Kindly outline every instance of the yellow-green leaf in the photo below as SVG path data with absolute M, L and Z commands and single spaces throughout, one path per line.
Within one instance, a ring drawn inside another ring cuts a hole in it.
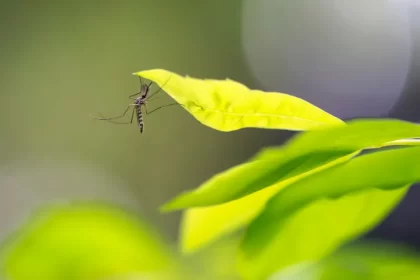
M 304 100 L 288 94 L 275 92 L 265 92 L 258 90 L 251 90 L 244 85 L 232 80 L 198 79 L 187 76 L 183 77 L 175 73 L 162 69 L 154 69 L 137 72 L 133 74 L 153 81 L 159 86 L 199 121 L 203 124 L 219 131 L 232 131 L 244 128 L 282 129 L 299 131 L 312 129 L 324 126 L 337 125 L 343 125 L 344 122 L 332 115 Z

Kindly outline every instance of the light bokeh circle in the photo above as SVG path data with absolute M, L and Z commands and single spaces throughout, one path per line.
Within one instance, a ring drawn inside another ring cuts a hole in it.
M 245 0 L 243 4 L 242 19 L 242 43 L 246 59 L 251 71 L 264 90 L 284 92 L 303 98 L 341 118 L 366 117 L 378 117 L 387 114 L 397 101 L 404 87 L 411 60 L 411 44 L 408 5 L 385 0 L 365 1 L 332 0 L 328 1 L 293 1 L 263 0 L 257 1 Z

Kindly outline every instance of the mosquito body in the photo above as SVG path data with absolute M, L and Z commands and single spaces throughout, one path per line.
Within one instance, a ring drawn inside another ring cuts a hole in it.
M 134 106 L 136 114 L 138 126 L 140 130 L 140 133 L 143 133 L 144 127 L 144 122 L 143 117 L 142 106 L 147 110 L 147 104 L 146 106 L 148 94 L 150 89 L 151 83 L 149 85 L 145 84 L 141 86 L 139 94 L 141 95 L 135 99 L 134 103 L 129 105 Z M 133 115 L 130 122 L 131 123 L 132 123 Z M 133 109 L 133 113 L 134 115 L 134 111 Z
M 152 83 L 146 84 L 142 83 L 141 76 L 140 79 L 140 91 L 128 97 L 134 101 L 132 104 L 129 104 L 123 114 L 119 116 L 110 118 L 97 118 L 91 117 L 95 119 L 110 121 L 111 123 L 120 124 L 131 124 L 134 118 L 134 114 L 136 114 L 137 123 L 141 134 L 144 130 L 143 109 L 144 107 L 146 114 L 150 114 L 155 111 L 161 108 L 173 105 L 180 105 L 177 103 L 170 104 L 158 107 L 149 112 L 147 109 L 147 102 L 159 98 L 149 99 L 153 96 L 159 92 L 160 88 L 155 92 L 149 95 L 150 90 Z M 133 107 L 130 122 L 114 122 L 115 119 L 123 118 L 127 113 L 131 107 Z

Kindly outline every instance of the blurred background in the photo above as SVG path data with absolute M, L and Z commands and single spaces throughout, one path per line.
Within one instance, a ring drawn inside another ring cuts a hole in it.
M 183 190 L 195 188 L 211 176 L 247 159 L 264 146 L 279 145 L 291 136 L 293 132 L 252 129 L 226 133 L 213 130 L 200 124 L 182 108 L 171 106 L 145 117 L 145 132 L 141 135 L 136 125 L 116 125 L 91 119 L 88 114 L 114 116 L 123 112 L 129 101 L 128 96 L 138 91 L 140 81 L 131 73 L 147 69 L 159 68 L 199 78 L 234 79 L 252 88 L 282 92 L 299 96 L 343 119 L 367 117 L 390 117 L 414 121 L 420 120 L 420 4 L 414 0 L 323 0 L 280 0 L 146 1 L 138 0 L 106 1 L 0 0 L 1 64 L 0 91 L 0 239 L 4 237 L 38 206 L 48 202 L 82 200 L 100 200 L 120 205 L 142 215 L 174 242 L 177 238 L 180 213 L 160 214 L 156 208 Z M 370 238 L 398 241 L 420 248 L 420 189 L 413 187 L 405 200 L 384 223 L 366 236 Z M 172 102 L 166 96 L 150 103 L 151 108 Z

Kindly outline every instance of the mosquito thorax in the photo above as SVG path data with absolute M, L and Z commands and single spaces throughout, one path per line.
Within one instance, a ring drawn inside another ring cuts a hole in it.
M 140 96 L 141 97 L 137 97 L 135 100 L 135 104 L 137 105 L 141 105 L 145 104 L 145 100 L 144 98 Z

